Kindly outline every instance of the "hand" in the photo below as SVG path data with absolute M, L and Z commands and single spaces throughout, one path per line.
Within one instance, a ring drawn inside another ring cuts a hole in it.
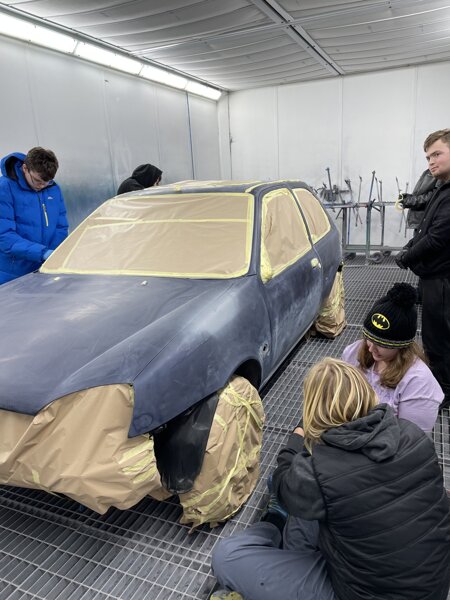
M 43 253 L 43 261 L 47 260 L 50 256 L 54 250 L 48 249 Z
M 408 268 L 404 261 L 405 261 L 406 256 L 407 254 L 407 250 L 401 250 L 394 258 L 395 261 L 398 267 L 402 269 L 406 269 Z
M 400 193 L 398 198 L 398 202 L 404 207 L 402 208 L 408 208 L 408 201 L 411 197 L 412 195 L 408 193 Z
M 304 432 L 303 428 L 298 426 L 298 427 L 295 428 L 293 432 L 294 433 L 303 437 L 304 437 Z

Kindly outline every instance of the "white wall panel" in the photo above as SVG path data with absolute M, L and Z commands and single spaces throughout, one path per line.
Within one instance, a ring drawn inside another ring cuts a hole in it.
M 160 156 L 161 163 L 160 167 L 164 172 L 164 182 L 170 182 L 184 180 L 193 178 L 193 161 L 190 137 L 190 128 L 187 101 L 187 96 L 175 90 L 162 87 L 156 87 L 157 109 L 157 114 L 156 118 L 158 127 L 160 142 Z
M 106 76 L 105 87 L 105 100 L 107 108 L 108 130 L 112 160 L 115 190 L 123 180 L 130 176 L 135 167 L 144 163 L 150 163 L 159 167 L 161 163 L 159 147 L 157 115 L 157 101 L 155 88 L 136 78 L 115 73 L 110 71 Z
M 232 175 L 231 162 L 231 142 L 230 131 L 229 108 L 230 96 L 227 94 L 222 96 L 218 102 L 218 125 L 219 147 L 220 177 L 227 180 L 231 179 Z
M 0 96 L 1 118 L 0 153 L 2 157 L 6 154 L 36 145 L 38 138 L 34 113 L 30 104 L 30 92 L 27 63 L 27 46 L 19 42 L 7 41 L 0 36 L 0 57 L 1 91 Z
M 414 83 L 414 69 L 403 69 L 346 78 L 344 82 L 343 95 L 343 119 L 342 168 L 341 181 L 349 177 L 356 185 L 359 174 L 363 177 L 362 197 L 365 201 L 369 199 L 371 172 L 375 170 L 377 179 L 382 181 L 383 200 L 395 200 L 398 195 L 395 176 L 403 188 L 409 179 L 412 151 L 415 96 Z M 401 213 L 392 207 L 388 209 L 388 217 L 386 221 L 385 243 L 394 244 L 399 236 Z M 380 218 L 378 213 L 373 212 L 373 243 L 379 243 Z M 362 242 L 365 238 L 364 229 L 360 227 L 354 240 Z M 372 194 L 372 198 L 378 197 L 375 189 Z M 404 241 L 399 239 L 397 243 L 401 245 Z
M 450 112 L 449 108 L 450 90 L 450 63 L 442 63 L 434 65 L 426 66 L 417 68 L 417 100 L 416 117 L 414 131 L 415 137 L 414 152 L 413 175 L 415 181 L 427 167 L 423 148 L 423 143 L 428 134 L 439 129 L 450 128 Z
M 218 150 L 219 144 L 218 118 L 217 111 L 217 104 L 213 101 L 190 95 L 188 95 L 191 130 L 191 138 L 193 155 L 194 171 L 194 179 L 201 180 L 209 180 L 220 179 L 220 159 Z
M 298 178 L 312 183 L 317 181 L 317 165 L 323 165 L 330 168 L 334 176 L 340 172 L 340 162 L 341 112 L 342 80 L 335 79 L 305 84 L 300 84 L 280 87 L 278 92 L 279 144 L 279 172 L 280 178 Z
M 230 129 L 232 160 L 232 178 L 237 180 L 248 179 L 262 179 L 273 180 L 279 178 L 278 122 L 277 107 L 277 88 L 262 88 L 257 90 L 252 90 L 234 93 L 230 95 Z

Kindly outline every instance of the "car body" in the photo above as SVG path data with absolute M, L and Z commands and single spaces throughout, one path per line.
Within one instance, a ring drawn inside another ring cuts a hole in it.
M 255 182 L 191 182 L 157 187 L 115 197 L 96 209 L 46 261 L 40 270 L 0 287 L 0 309 L 4 317 L 0 355 L 0 410 L 34 416 L 55 401 L 81 391 L 126 384 L 133 392 L 133 411 L 127 434 L 130 438 L 158 430 L 222 388 L 234 373 L 244 376 L 258 389 L 266 382 L 312 324 L 332 286 L 342 256 L 337 229 L 310 188 L 301 181 Z

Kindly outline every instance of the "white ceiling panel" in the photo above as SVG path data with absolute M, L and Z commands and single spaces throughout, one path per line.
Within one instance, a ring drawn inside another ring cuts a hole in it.
M 345 75 L 389 68 L 450 60 L 450 4 L 441 0 L 358 0 L 347 2 L 328 0 L 124 0 L 12 0 L 0 2 L 0 6 L 28 14 L 117 47 L 138 57 L 147 59 L 225 89 L 234 90 Z

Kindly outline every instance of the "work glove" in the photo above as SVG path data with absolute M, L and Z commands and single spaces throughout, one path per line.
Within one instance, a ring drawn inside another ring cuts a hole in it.
M 43 261 L 47 260 L 50 256 L 54 250 L 48 249 L 43 253 Z
M 408 202 L 412 195 L 408 193 L 400 193 L 398 197 L 398 203 L 400 203 L 401 204 L 403 208 L 409 208 L 408 206 Z
M 406 252 L 408 251 L 403 249 L 396 255 L 395 255 L 394 259 L 398 267 L 402 269 L 406 269 L 408 268 L 404 261 L 408 252 Z

